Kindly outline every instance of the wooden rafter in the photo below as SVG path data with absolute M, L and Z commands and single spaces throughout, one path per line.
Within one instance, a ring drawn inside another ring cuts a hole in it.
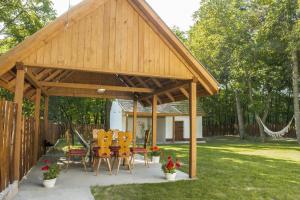
M 141 84 L 145 87 L 149 88 L 149 85 L 143 81 L 140 77 L 135 77 L 139 82 Z M 160 98 L 159 98 L 157 94 L 157 100 L 161 105 L 162 103 L 162 102 Z M 150 101 L 150 106 L 152 104 Z M 151 94 L 150 96 L 152 96 Z
M 155 78 L 151 78 L 151 80 L 158 86 L 156 87 L 162 88 L 163 87 L 161 83 L 156 79 Z M 171 101 L 174 102 L 175 100 L 175 98 L 173 96 L 170 92 L 166 92 L 166 94 Z
M 61 73 L 62 73 L 62 70 L 57 70 L 55 71 L 51 74 L 45 79 L 42 81 L 51 81 Z
M 136 87 L 136 85 L 126 76 L 120 76 L 125 82 L 127 84 L 131 86 L 132 87 Z M 148 105 L 151 105 L 151 101 L 147 99 L 146 101 Z M 137 96 L 139 98 L 141 97 L 138 95 L 134 95 Z M 142 103 L 144 106 L 144 103 L 143 102 L 139 102 Z
M 111 91 L 134 92 L 143 93 L 153 93 L 154 91 L 153 89 L 147 88 L 128 87 L 119 86 L 105 85 L 101 85 L 85 84 L 71 83 L 53 82 L 40 82 L 41 86 L 46 87 L 66 88 L 75 89 L 87 89 L 91 90 L 104 89 Z
M 47 95 L 47 91 L 43 89 L 39 82 L 36 78 L 31 71 L 32 70 L 28 70 L 26 74 L 25 73 L 26 80 L 28 80 L 35 88 L 39 88 L 41 89 L 43 94 L 46 95 Z
M 53 69 L 46 69 L 44 70 L 43 70 L 39 73 L 36 75 L 37 80 L 38 80 L 42 79 L 45 75 L 50 73 L 52 70 Z
M 75 72 L 73 71 L 69 72 L 71 71 L 66 71 L 64 72 L 54 79 L 53 81 L 61 81 L 65 80 L 69 77 Z
M 188 99 L 189 99 L 189 94 L 187 90 L 185 88 L 181 87 L 179 89 L 184 96 Z
M 173 91 L 184 86 L 188 84 L 188 82 L 186 81 L 182 81 L 184 82 L 180 82 L 176 84 L 162 88 L 161 88 L 157 90 L 153 93 L 145 96 L 140 99 L 141 100 L 143 100 L 148 99 L 154 95 L 159 95 L 164 94 L 164 93 Z

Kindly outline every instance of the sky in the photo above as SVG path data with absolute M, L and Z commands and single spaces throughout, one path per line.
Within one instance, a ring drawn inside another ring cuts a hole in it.
M 200 2 L 202 0 L 146 0 L 158 14 L 167 24 L 169 27 L 178 26 L 181 30 L 186 31 L 187 31 L 192 24 L 193 26 L 193 20 L 192 16 L 195 11 L 199 8 Z M 54 6 L 58 14 L 59 15 L 60 15 L 68 10 L 69 4 L 69 0 L 52 0 L 54 4 Z M 78 4 L 82 0 L 70 0 L 71 4 L 71 6 Z

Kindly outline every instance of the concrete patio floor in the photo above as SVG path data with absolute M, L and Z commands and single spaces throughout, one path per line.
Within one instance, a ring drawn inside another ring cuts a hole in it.
M 95 176 L 95 172 L 90 172 L 92 171 L 85 172 L 81 164 L 71 164 L 68 170 L 64 169 L 61 172 L 57 180 L 55 188 L 47 189 L 42 186 L 42 172 L 40 169 L 43 165 L 42 160 L 47 159 L 54 160 L 60 157 L 61 160 L 65 160 L 58 154 L 49 153 L 39 160 L 41 161 L 34 167 L 32 169 L 26 177 L 21 181 L 18 194 L 14 199 L 17 200 L 86 200 L 92 200 L 94 199 L 91 193 L 90 187 L 97 185 L 102 186 L 126 184 L 158 183 L 166 181 L 161 170 L 161 165 L 151 163 L 149 168 L 145 167 L 143 162 L 142 157 L 138 157 L 135 162 L 134 168 L 131 175 L 128 170 L 121 166 L 119 175 L 115 175 L 116 168 L 114 166 L 113 175 L 109 175 L 107 170 L 106 163 L 102 163 L 99 176 Z M 188 180 L 189 178 L 187 174 L 178 170 L 176 180 Z

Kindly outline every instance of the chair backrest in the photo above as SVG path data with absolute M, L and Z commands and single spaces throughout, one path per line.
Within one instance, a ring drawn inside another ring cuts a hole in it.
M 132 133 L 130 132 L 119 132 L 118 135 L 118 141 L 120 148 L 119 153 L 119 157 L 129 157 L 130 155 L 130 145 L 132 142 Z
M 98 135 L 99 131 L 104 131 L 104 129 L 93 129 L 92 133 L 93 137 L 93 140 L 97 140 L 98 139 Z
M 149 129 L 145 131 L 144 145 L 143 147 L 146 149 L 147 147 L 148 142 L 149 144 L 150 138 L 150 130 Z
M 105 130 L 100 130 L 98 133 L 98 144 L 99 148 L 98 152 L 100 157 L 106 157 L 110 156 L 111 152 L 110 148 L 112 141 L 112 132 L 108 131 L 108 132 L 103 131 Z

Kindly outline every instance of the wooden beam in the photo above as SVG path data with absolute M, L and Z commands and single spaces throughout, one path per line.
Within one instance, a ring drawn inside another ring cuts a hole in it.
M 40 108 L 41 94 L 41 90 L 39 87 L 37 90 L 36 88 L 35 103 L 35 109 L 34 113 L 35 125 L 34 145 L 33 151 L 34 155 L 34 166 L 38 160 L 39 153 L 38 149 L 40 148 L 39 140 L 40 136 Z
M 16 81 L 15 92 L 14 101 L 17 105 L 18 106 L 17 110 L 16 119 L 16 130 L 15 134 L 14 155 L 13 167 L 14 171 L 14 179 L 15 181 L 19 181 L 20 177 L 20 163 L 21 157 L 20 159 L 21 149 L 21 141 L 22 121 L 22 112 L 23 98 L 24 86 L 25 72 L 25 68 L 23 64 L 18 62 L 16 67 L 17 69 Z
M 155 78 L 151 78 L 151 80 L 158 86 L 156 87 L 162 88 L 163 87 L 161 83 L 156 79 Z M 166 92 L 167 97 L 173 102 L 175 101 L 175 98 L 173 96 L 170 92 Z
M 73 89 L 83 89 L 96 90 L 101 88 L 104 89 L 111 91 L 134 92 L 145 93 L 151 93 L 155 90 L 149 88 L 145 88 L 127 87 L 119 86 L 101 85 L 86 84 L 72 83 L 53 82 L 40 82 L 41 86 L 46 87 L 66 88 Z
M 138 103 L 137 99 L 134 99 L 133 106 L 133 147 L 137 146 L 136 145 L 136 140 L 137 124 L 137 111 Z
M 49 108 L 49 98 L 50 97 L 46 96 L 44 98 L 44 128 L 43 132 L 44 130 L 43 134 L 45 138 L 46 135 L 48 135 L 49 121 L 48 122 Z
M 96 91 L 95 94 L 84 93 L 76 91 L 61 91 L 49 90 L 48 93 L 49 96 L 53 96 L 70 97 L 75 97 L 92 98 L 110 99 L 119 99 L 132 100 L 132 96 L 122 95 L 116 95 L 100 94 L 96 94 Z
M 141 100 L 143 100 L 151 98 L 154 95 L 159 95 L 164 94 L 164 93 L 173 91 L 188 84 L 188 82 L 184 81 L 185 82 L 180 82 L 173 85 L 167 86 L 163 88 L 161 88 L 157 90 L 154 93 L 141 97 L 140 101 Z
M 157 95 L 154 95 L 152 99 L 152 146 L 156 146 L 157 144 Z
M 44 90 L 39 82 L 36 78 L 31 71 L 32 70 L 28 70 L 26 74 L 26 78 L 34 87 L 38 89 L 39 88 L 40 88 L 43 94 L 47 96 L 48 96 L 47 91 Z
M 197 132 L 196 128 L 197 108 L 197 86 L 195 82 L 191 82 L 190 85 L 190 96 L 189 100 L 190 118 L 190 145 L 189 154 L 190 152 L 189 159 L 189 177 L 191 178 L 195 178 L 196 176 L 196 171 L 197 151 Z

